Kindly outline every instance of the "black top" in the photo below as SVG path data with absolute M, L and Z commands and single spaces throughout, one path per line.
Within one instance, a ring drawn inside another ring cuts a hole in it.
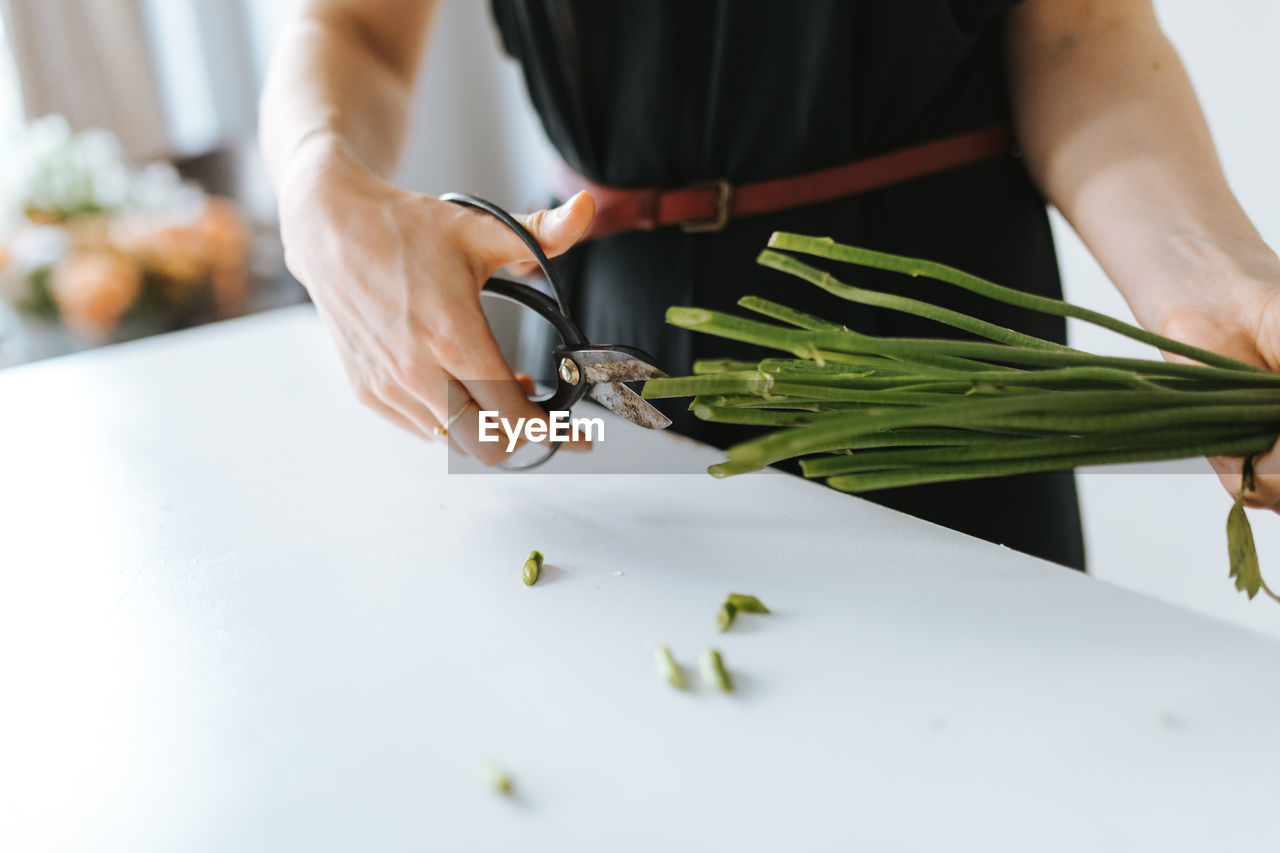
M 637 0 L 619 3 L 584 0 L 493 0 L 494 16 L 507 51 L 522 63 L 531 97 L 553 144 L 572 167 L 605 184 L 674 187 L 711 177 L 746 183 L 823 168 L 1009 120 L 1002 43 L 1007 0 Z M 940 261 L 1026 291 L 1059 296 L 1060 285 L 1045 207 L 1019 160 L 1009 157 L 972 165 L 838 201 L 733 221 L 722 232 L 690 235 L 673 228 L 607 238 L 573 250 L 564 262 L 575 315 L 593 340 L 637 346 L 653 354 L 673 376 L 688 371 L 693 358 L 760 358 L 757 348 L 665 327 L 662 314 L 673 304 L 733 311 L 740 295 L 760 295 L 873 334 L 942 336 L 962 334 L 926 320 L 845 302 L 805 283 L 753 263 L 773 229 L 831 236 L 842 242 Z M 1073 482 L 1068 473 L 900 489 L 872 495 L 875 500 L 1075 567 L 1084 564 Z M 1047 339 L 1065 340 L 1064 323 L 923 280 L 835 265 L 831 270 L 845 281 L 934 301 Z M 749 428 L 698 422 L 686 414 L 676 420 L 680 430 L 721 446 L 747 438 Z

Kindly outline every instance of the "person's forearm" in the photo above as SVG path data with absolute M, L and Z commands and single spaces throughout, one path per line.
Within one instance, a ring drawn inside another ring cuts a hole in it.
M 1029 0 L 1010 14 L 1007 38 L 1015 126 L 1031 174 L 1046 196 L 1072 224 L 1126 298 L 1141 324 L 1161 332 L 1171 312 L 1212 299 L 1214 291 L 1232 279 L 1280 277 L 1280 263 L 1253 227 L 1229 189 L 1189 78 L 1145 0 Z
M 286 28 L 274 53 L 261 98 L 260 137 L 267 168 L 279 191 L 299 161 L 322 161 L 338 150 L 385 179 L 395 170 L 406 131 L 413 81 L 423 41 L 434 3 L 371 0 L 359 11 L 345 3 L 310 0 Z M 304 153 L 304 149 L 313 146 L 321 151 Z

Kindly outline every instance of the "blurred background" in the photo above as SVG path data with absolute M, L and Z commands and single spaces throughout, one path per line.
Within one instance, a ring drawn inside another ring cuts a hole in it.
M 305 300 L 305 293 L 283 268 L 273 201 L 255 147 L 255 104 L 273 41 L 293 8 L 293 0 L 0 0 L 0 367 Z M 533 114 L 517 67 L 501 53 L 486 0 L 444 0 L 417 95 L 415 128 L 399 181 L 407 188 L 433 193 L 463 188 L 519 210 L 541 205 L 550 148 Z M 1227 582 L 1223 523 L 1229 502 L 1205 463 L 1202 473 L 1083 473 L 1080 479 L 1091 570 L 1094 576 L 1280 637 L 1280 616 L 1263 602 L 1250 603 Z M 1273 0 L 1156 0 L 1157 10 L 1197 85 L 1232 185 L 1263 235 L 1280 244 L 1280 190 L 1274 156 L 1280 132 L 1280 64 L 1271 39 L 1280 29 L 1280 5 Z M 1064 221 L 1054 218 L 1068 300 L 1131 320 L 1122 300 Z M 1153 356 L 1144 346 L 1077 323 L 1071 330 L 1073 345 L 1099 352 Z M 1280 565 L 1280 517 L 1254 512 L 1253 521 L 1264 572 Z M 518 329 L 510 313 L 492 317 L 505 347 L 514 348 Z

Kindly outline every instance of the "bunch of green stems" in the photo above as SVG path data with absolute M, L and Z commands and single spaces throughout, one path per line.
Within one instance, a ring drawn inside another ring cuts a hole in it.
M 839 244 L 829 239 L 775 232 L 758 262 L 802 279 L 850 301 L 928 318 L 967 333 L 967 339 L 907 339 L 869 336 L 759 297 L 745 296 L 738 304 L 774 323 L 686 306 L 670 308 L 666 320 L 673 325 L 776 350 L 791 356 L 758 362 L 700 361 L 692 376 L 649 380 L 643 391 L 646 398 L 692 397 L 691 410 L 703 420 L 778 428 L 729 448 L 726 461 L 709 469 L 714 476 L 734 475 L 800 456 L 804 475 L 823 478 L 835 489 L 851 492 L 1096 465 L 1220 455 L 1249 457 L 1266 451 L 1280 434 L 1280 374 L 1176 341 L 1068 303 L 1007 288 L 944 265 Z M 1155 346 L 1186 361 L 1109 357 L 1084 352 L 908 297 L 853 286 L 776 249 L 935 279 L 1001 302 L 1060 317 L 1081 319 Z

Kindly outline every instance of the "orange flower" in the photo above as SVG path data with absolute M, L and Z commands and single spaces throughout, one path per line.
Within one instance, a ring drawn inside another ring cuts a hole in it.
M 131 256 L 148 272 L 162 279 L 178 293 L 185 291 L 186 286 L 204 278 L 207 266 L 202 248 L 192 236 L 194 225 L 175 225 L 151 216 L 121 217 L 114 230 L 115 244 Z
M 109 334 L 136 299 L 142 288 L 142 274 L 137 264 L 121 253 L 104 249 L 80 249 L 58 262 L 52 269 L 49 284 L 51 293 L 67 326 L 79 333 L 92 337 L 103 337 Z
M 248 231 L 234 203 L 225 198 L 210 197 L 197 217 L 184 221 L 165 214 L 151 213 L 117 215 L 112 230 L 114 243 L 138 262 L 146 272 L 158 279 L 157 286 L 166 300 L 178 300 L 194 286 L 207 284 L 211 275 L 218 270 L 243 270 L 247 264 Z
M 112 227 L 114 219 L 110 214 L 101 213 L 80 215 L 62 226 L 74 246 L 81 249 L 110 249 L 113 245 Z
M 210 265 L 215 268 L 241 267 L 245 266 L 249 237 L 248 229 L 236 205 L 225 197 L 211 196 L 207 201 L 205 208 L 197 223 Z
M 233 317 L 243 313 L 247 302 L 250 281 L 246 267 L 224 267 L 213 270 L 211 276 L 216 312 L 220 318 Z

